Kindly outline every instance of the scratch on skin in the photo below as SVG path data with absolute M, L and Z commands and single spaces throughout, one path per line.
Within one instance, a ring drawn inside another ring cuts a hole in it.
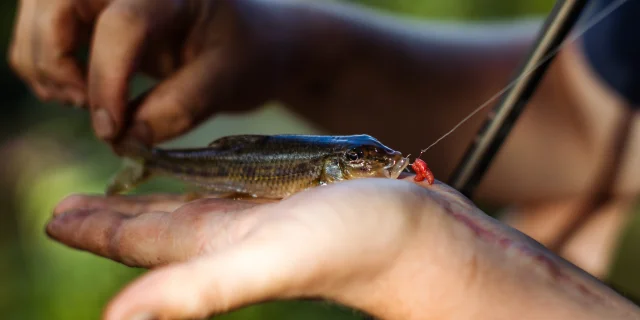
M 543 246 L 524 234 L 507 234 L 498 230 L 493 230 L 489 224 L 492 218 L 481 212 L 477 211 L 476 205 L 469 199 L 456 190 L 437 180 L 432 185 L 424 181 L 417 181 L 410 175 L 405 175 L 404 178 L 427 189 L 437 189 L 438 196 L 431 199 L 436 202 L 453 218 L 470 229 L 471 233 L 483 241 L 496 246 L 504 250 L 513 249 L 525 259 L 530 259 L 533 264 L 542 268 L 555 283 L 564 283 L 563 288 L 572 289 L 572 293 L 589 299 L 597 303 L 609 306 L 613 309 L 617 309 L 622 305 L 634 309 L 623 313 L 637 318 L 637 306 L 627 301 L 619 301 L 615 298 L 609 299 L 608 295 L 617 296 L 616 292 L 606 287 L 596 278 L 579 268 L 561 259 L 555 259 L 553 255 L 548 254 Z M 602 285 L 602 291 L 595 290 L 591 285 Z M 486 223 L 481 219 L 487 219 Z
M 463 214 L 453 210 L 450 206 L 446 206 L 447 211 L 452 217 L 466 225 L 476 236 L 485 241 L 496 244 L 503 249 L 514 248 L 520 253 L 530 258 L 540 265 L 544 266 L 548 273 L 554 280 L 565 283 L 574 287 L 583 295 L 588 296 L 596 300 L 601 301 L 605 300 L 601 295 L 589 289 L 588 287 L 572 278 L 557 261 L 551 258 L 539 249 L 530 246 L 525 243 L 495 232 L 489 229 L 484 227 L 468 215 Z

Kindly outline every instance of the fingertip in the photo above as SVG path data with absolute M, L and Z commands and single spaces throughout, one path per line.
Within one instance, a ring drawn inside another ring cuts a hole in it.
M 67 212 L 59 214 L 51 218 L 47 224 L 45 230 L 46 234 L 51 238 L 58 241 L 69 242 L 69 238 L 74 235 L 73 230 L 75 230 L 78 224 L 87 217 L 92 214 L 93 210 L 72 210 Z
M 222 81 L 231 81 L 226 79 L 227 68 L 233 69 L 233 67 L 225 65 L 225 58 L 220 55 L 205 55 L 186 65 L 177 72 L 157 85 L 140 99 L 134 103 L 136 110 L 134 116 L 134 122 L 144 122 L 148 127 L 154 144 L 172 139 L 189 131 L 201 123 L 220 105 L 230 108 L 235 101 L 228 97 L 233 93 L 221 88 L 234 87 L 231 83 L 222 83 Z
M 129 91 L 129 82 L 135 69 L 150 32 L 151 22 L 152 17 L 147 15 L 147 11 L 137 8 L 136 2 L 126 1 L 116 1 L 106 8 L 97 20 L 94 40 L 92 44 L 88 75 L 88 100 L 92 115 L 92 121 L 95 133 L 101 140 L 112 141 L 119 136 L 125 124 Z

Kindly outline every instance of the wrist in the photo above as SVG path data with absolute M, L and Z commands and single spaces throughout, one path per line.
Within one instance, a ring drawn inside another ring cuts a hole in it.
M 411 199 L 404 199 L 405 205 L 384 212 L 404 214 L 411 227 L 402 232 L 404 241 L 399 247 L 399 254 L 384 256 L 384 266 L 376 273 L 369 273 L 370 277 L 361 277 L 342 287 L 337 293 L 329 296 L 344 304 L 364 311 L 378 318 L 406 320 L 432 318 L 458 318 L 489 317 L 503 319 L 516 318 L 525 313 L 533 317 L 558 316 L 565 318 L 589 318 L 622 311 L 632 314 L 638 310 L 615 293 L 520 233 L 498 223 L 456 194 L 440 190 L 432 190 L 440 194 L 434 197 L 417 197 L 432 200 L 419 201 L 418 205 L 411 205 Z M 366 267 L 359 258 L 359 275 L 366 274 Z M 611 304 L 621 307 L 617 312 Z

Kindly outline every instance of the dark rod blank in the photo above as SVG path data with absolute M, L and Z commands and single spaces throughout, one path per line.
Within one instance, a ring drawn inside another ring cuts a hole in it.
M 462 161 L 453 174 L 449 184 L 471 199 L 474 190 L 479 183 L 521 113 L 536 89 L 548 67 L 555 56 L 554 51 L 560 46 L 579 18 L 588 0 L 558 0 L 543 26 L 539 37 L 530 55 L 519 73 L 520 78 L 512 88 L 507 91 L 500 102 L 490 114 L 467 151 Z

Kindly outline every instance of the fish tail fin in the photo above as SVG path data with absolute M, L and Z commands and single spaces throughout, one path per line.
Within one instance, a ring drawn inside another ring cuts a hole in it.
M 123 157 L 123 163 L 122 167 L 112 178 L 105 191 L 107 196 L 124 193 L 136 187 L 148 179 L 152 175 L 147 165 L 153 154 L 151 149 L 136 141 L 129 140 L 120 144 L 116 152 Z

